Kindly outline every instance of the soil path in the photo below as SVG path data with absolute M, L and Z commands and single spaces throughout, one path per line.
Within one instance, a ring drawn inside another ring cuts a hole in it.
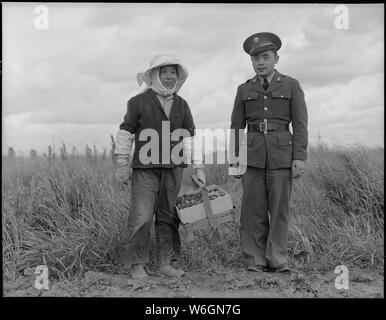
M 92 297 L 159 297 L 182 298 L 384 298 L 384 277 L 380 272 L 358 270 L 350 271 L 349 276 L 349 289 L 335 289 L 335 280 L 338 274 L 330 273 L 321 274 L 316 272 L 296 271 L 289 274 L 268 273 L 253 273 L 240 269 L 227 272 L 187 272 L 181 279 L 174 279 L 163 277 L 156 273 L 151 273 L 146 280 L 133 280 L 129 275 L 117 274 L 113 275 L 88 271 L 82 280 L 70 282 L 50 282 L 48 290 L 37 290 L 34 285 L 36 275 L 32 274 L 20 278 L 13 282 L 5 280 L 3 284 L 3 295 L 11 297 L 19 296 Z

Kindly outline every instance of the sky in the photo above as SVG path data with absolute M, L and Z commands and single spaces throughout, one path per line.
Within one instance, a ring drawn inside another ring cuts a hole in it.
M 172 54 L 180 60 L 189 71 L 189 77 L 178 93 L 189 103 L 197 129 L 228 129 L 237 87 L 255 75 L 249 56 L 243 50 L 243 41 L 252 34 L 264 31 L 273 32 L 280 36 L 283 44 L 278 53 L 280 57 L 276 70 L 299 80 L 304 91 L 308 110 L 309 145 L 316 145 L 320 141 L 331 146 L 362 145 L 372 147 L 384 147 L 384 4 L 347 4 L 342 8 L 335 4 L 232 4 L 114 3 L 46 3 L 42 10 L 39 3 L 2 3 L 2 151 L 4 155 L 10 146 L 20 154 L 28 154 L 32 148 L 40 154 L 47 151 L 49 145 L 54 145 L 56 153 L 64 142 L 69 151 L 73 146 L 84 151 L 85 145 L 94 146 L 100 151 L 111 148 L 111 135 L 115 135 L 126 111 L 127 101 L 141 90 L 136 80 L 137 73 L 145 70 L 154 55 L 162 53 Z

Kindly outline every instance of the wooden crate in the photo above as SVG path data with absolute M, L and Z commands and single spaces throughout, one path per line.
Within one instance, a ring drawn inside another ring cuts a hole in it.
M 217 225 L 234 220 L 233 209 L 233 205 L 231 197 L 228 193 L 216 185 L 212 185 L 207 187 L 208 193 L 216 189 L 224 193 L 225 195 L 221 197 L 210 200 L 210 204 L 212 208 L 213 214 Z M 190 229 L 201 229 L 209 226 L 209 222 L 206 214 L 203 202 L 196 205 L 191 206 L 183 209 L 177 209 L 177 213 L 181 221 L 184 226 Z M 201 192 L 200 190 L 192 192 L 185 194 L 188 195 L 197 194 Z

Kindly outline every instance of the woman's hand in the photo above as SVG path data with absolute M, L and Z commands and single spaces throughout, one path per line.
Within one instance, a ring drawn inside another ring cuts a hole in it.
M 206 184 L 206 179 L 205 172 L 203 168 L 194 168 L 194 172 L 193 176 L 197 179 L 205 186 Z

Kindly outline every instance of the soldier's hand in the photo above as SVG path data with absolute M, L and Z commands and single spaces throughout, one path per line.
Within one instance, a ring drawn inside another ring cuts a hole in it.
M 234 176 L 234 178 L 239 179 L 241 179 L 243 176 L 245 172 L 244 168 L 241 168 L 241 167 L 238 161 L 235 163 L 230 163 L 230 168 L 229 166 L 228 174 Z
M 237 174 L 239 175 L 235 175 L 233 176 L 237 179 L 240 179 L 244 176 L 240 174 L 241 175 Z
M 128 164 L 125 165 L 121 164 L 123 165 L 118 165 L 118 166 L 115 173 L 116 181 L 119 183 L 124 184 L 128 184 L 130 179 L 131 179 L 131 169 Z
M 304 161 L 300 160 L 293 160 L 292 165 L 292 170 L 293 178 L 296 179 L 302 176 L 304 173 L 305 164 Z

